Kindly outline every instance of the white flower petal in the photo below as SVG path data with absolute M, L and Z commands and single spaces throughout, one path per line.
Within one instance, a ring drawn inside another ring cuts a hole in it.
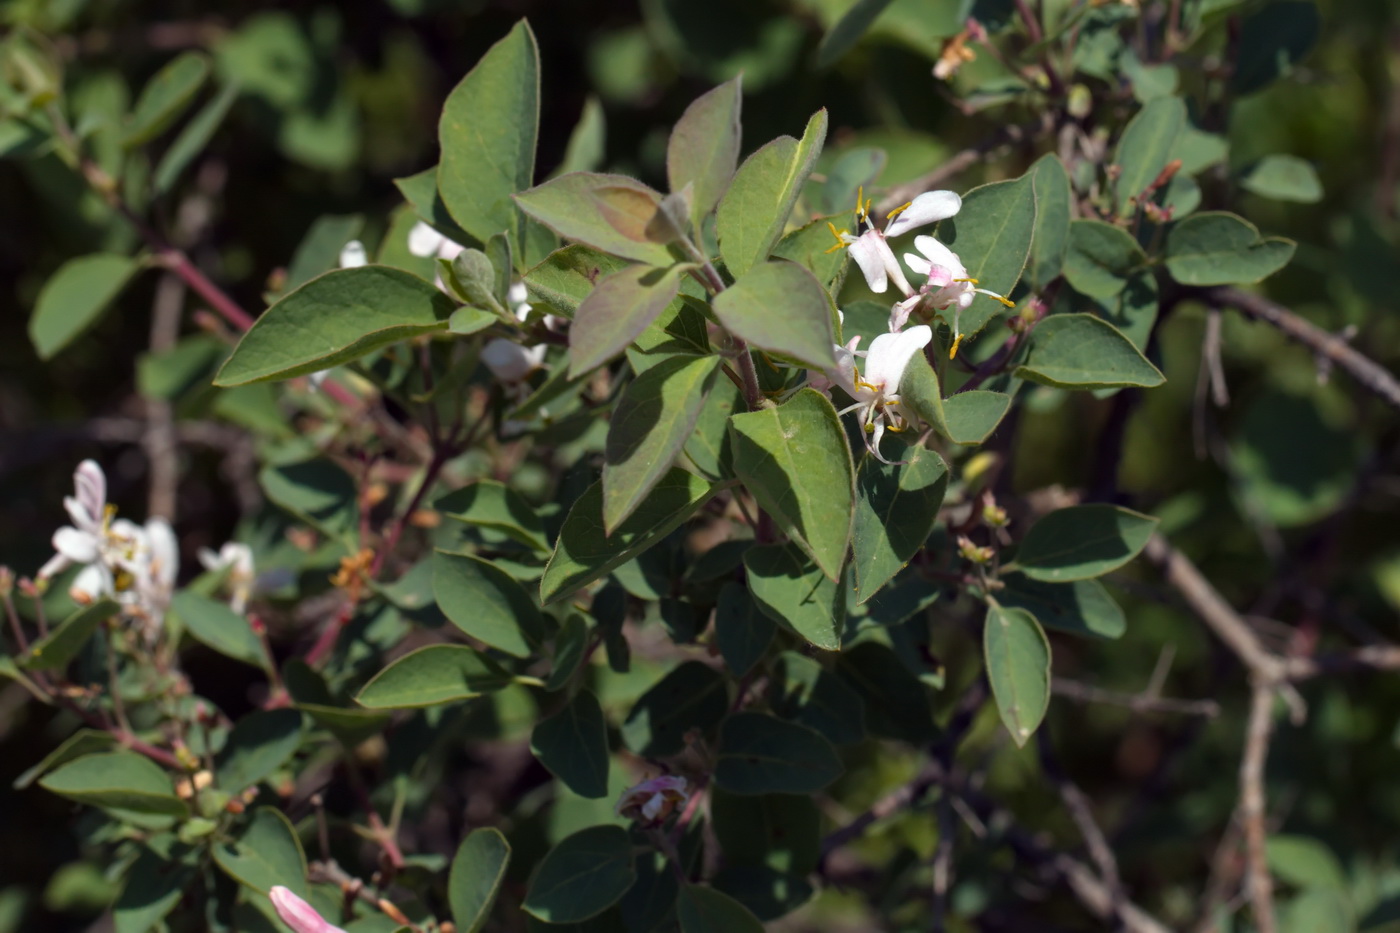
M 147 520 L 145 528 L 151 554 L 150 563 L 151 575 L 154 581 L 166 591 L 172 588 L 178 573 L 179 559 L 178 543 L 171 527 L 167 521 L 158 517 Z
M 957 255 L 950 249 L 932 236 L 922 235 L 915 238 L 915 247 L 929 260 L 931 264 L 943 266 L 951 271 L 955 278 L 967 278 L 967 271 Z
M 877 294 L 885 293 L 888 286 L 888 272 L 881 253 L 881 248 L 888 250 L 878 232 L 872 230 L 863 235 L 850 244 L 849 249 L 851 255 L 861 270 L 871 291 Z
M 81 462 L 75 471 L 74 478 L 75 488 L 78 502 L 97 522 L 102 519 L 106 504 L 107 486 L 104 473 L 99 465 L 90 458 Z
M 55 550 L 72 563 L 87 564 L 97 561 L 100 553 L 100 542 L 94 535 L 71 527 L 64 526 L 58 529 L 52 537 L 52 544 Z
M 907 208 L 890 221 L 885 230 L 885 236 L 890 237 L 897 236 L 904 232 L 957 215 L 961 207 L 961 197 L 954 192 L 946 190 L 924 192 L 914 199 Z
M 932 329 L 927 325 L 918 325 L 900 332 L 879 335 L 872 343 L 867 357 L 864 379 L 887 395 L 896 393 L 903 373 L 913 356 L 929 344 L 932 338 Z
M 509 340 L 502 338 L 496 338 L 486 344 L 481 351 L 481 361 L 501 381 L 510 383 L 522 381 L 542 362 L 544 347 L 540 346 L 529 350 Z
M 420 221 L 408 233 L 408 249 L 413 255 L 426 258 L 436 256 L 440 248 L 448 239 L 424 222 Z
M 85 567 L 74 579 L 69 589 L 70 596 L 79 603 L 88 603 L 104 595 L 110 595 L 114 592 L 110 575 L 101 564 L 93 563 Z
M 352 240 L 344 245 L 339 255 L 339 264 L 341 268 L 354 268 L 364 266 L 369 262 L 366 250 L 362 242 L 358 240 Z
M 905 253 L 903 257 L 907 266 L 918 275 L 927 275 L 931 264 L 926 258 L 914 253 Z

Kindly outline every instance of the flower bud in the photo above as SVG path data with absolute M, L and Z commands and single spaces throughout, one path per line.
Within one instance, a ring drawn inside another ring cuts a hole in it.
M 327 921 L 307 902 L 287 888 L 279 885 L 272 888 L 268 894 L 280 918 L 296 933 L 345 933 L 339 928 L 334 926 Z

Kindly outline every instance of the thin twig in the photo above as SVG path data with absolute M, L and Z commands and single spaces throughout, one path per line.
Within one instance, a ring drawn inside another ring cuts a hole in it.
M 1320 358 L 1347 372 L 1363 386 L 1393 407 L 1400 408 L 1400 382 L 1388 370 L 1355 349 L 1344 339 L 1315 325 L 1286 308 L 1258 295 L 1233 287 L 1221 286 L 1201 290 L 1188 294 L 1197 296 L 1211 306 L 1234 309 L 1253 319 L 1269 323 L 1290 338 L 1308 347 Z
M 1249 894 L 1257 933 L 1276 933 L 1273 899 L 1273 885 L 1266 858 L 1267 835 L 1264 772 L 1273 725 L 1273 708 L 1276 691 L 1275 686 L 1268 682 L 1256 681 L 1253 687 L 1245 744 L 1239 775 L 1239 809 L 1246 845 Z
M 1103 832 L 1094 817 L 1090 802 L 1084 793 L 1071 779 L 1058 758 L 1047 728 L 1040 728 L 1037 733 L 1037 746 L 1043 770 L 1057 787 L 1064 805 L 1080 834 L 1098 871 L 1103 884 L 1107 889 L 1116 914 L 1120 913 L 1127 899 L 1122 883 L 1116 858 Z
M 1055 695 L 1082 702 L 1121 706 L 1135 713 L 1169 713 L 1216 718 L 1220 713 L 1219 703 L 1208 699 L 1195 700 L 1170 698 L 1154 696 L 1149 693 L 1133 694 L 1109 690 L 1080 682 L 1057 677 L 1052 679 L 1052 691 Z

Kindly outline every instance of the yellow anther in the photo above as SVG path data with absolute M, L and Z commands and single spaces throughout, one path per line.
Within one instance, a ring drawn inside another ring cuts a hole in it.
M 863 185 L 858 186 L 857 202 L 855 214 L 858 222 L 866 219 L 868 215 L 868 211 L 863 194 Z
M 961 278 L 953 279 L 954 282 L 962 282 L 974 284 L 974 285 L 979 284 L 979 280 L 976 278 L 969 277 L 965 278 Z
M 954 359 L 963 340 L 965 335 L 963 334 L 957 334 L 951 347 L 949 353 L 949 358 L 950 360 Z
M 888 213 L 886 216 L 887 221 L 892 219 L 896 216 L 901 213 L 912 205 L 912 200 L 897 207 Z
M 845 248 L 847 244 L 842 238 L 841 232 L 835 227 L 834 223 L 828 221 L 827 225 L 836 241 L 835 245 L 825 251 L 826 255 L 839 250 Z
M 887 426 L 887 430 L 896 433 L 902 433 L 906 428 L 905 426 L 892 423 Z
M 880 391 L 879 387 L 860 378 L 856 378 L 854 382 L 855 386 L 859 388 L 864 388 L 873 391 L 878 392 Z
M 991 295 L 999 301 L 1006 307 L 1011 308 L 1015 306 L 1014 302 L 1002 296 L 996 295 Z

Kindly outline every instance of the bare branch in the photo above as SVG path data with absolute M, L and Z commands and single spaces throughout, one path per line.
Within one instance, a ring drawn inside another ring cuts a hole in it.
M 1109 690 L 1077 681 L 1057 677 L 1052 679 L 1052 692 L 1056 695 L 1081 702 L 1121 706 L 1135 713 L 1172 713 L 1215 718 L 1220 714 L 1219 704 L 1209 699 L 1196 700 L 1159 697 L 1148 693 L 1132 694 Z
M 1212 307 L 1233 308 L 1251 318 L 1269 323 L 1290 338 L 1308 347 L 1320 358 L 1347 372 L 1363 386 L 1395 408 L 1400 408 L 1400 382 L 1386 369 L 1348 344 L 1345 339 L 1320 328 L 1286 308 L 1258 295 L 1234 287 L 1220 286 L 1193 292 Z
M 1246 844 L 1248 880 L 1248 889 L 1256 927 L 1259 933 L 1276 933 L 1277 928 L 1274 913 L 1272 880 L 1268 869 L 1265 850 L 1267 837 L 1264 772 L 1273 726 L 1273 707 L 1276 690 L 1270 683 L 1256 681 L 1253 687 L 1244 754 L 1242 758 L 1239 776 L 1240 791 L 1239 810 Z
M 1126 899 L 1116 858 L 1103 832 L 1094 817 L 1090 802 L 1084 793 L 1070 778 L 1058 758 L 1047 729 L 1042 727 L 1037 733 L 1037 745 L 1043 769 L 1047 775 L 1056 785 L 1066 809 L 1077 828 L 1108 892 L 1115 914 L 1120 912 Z

